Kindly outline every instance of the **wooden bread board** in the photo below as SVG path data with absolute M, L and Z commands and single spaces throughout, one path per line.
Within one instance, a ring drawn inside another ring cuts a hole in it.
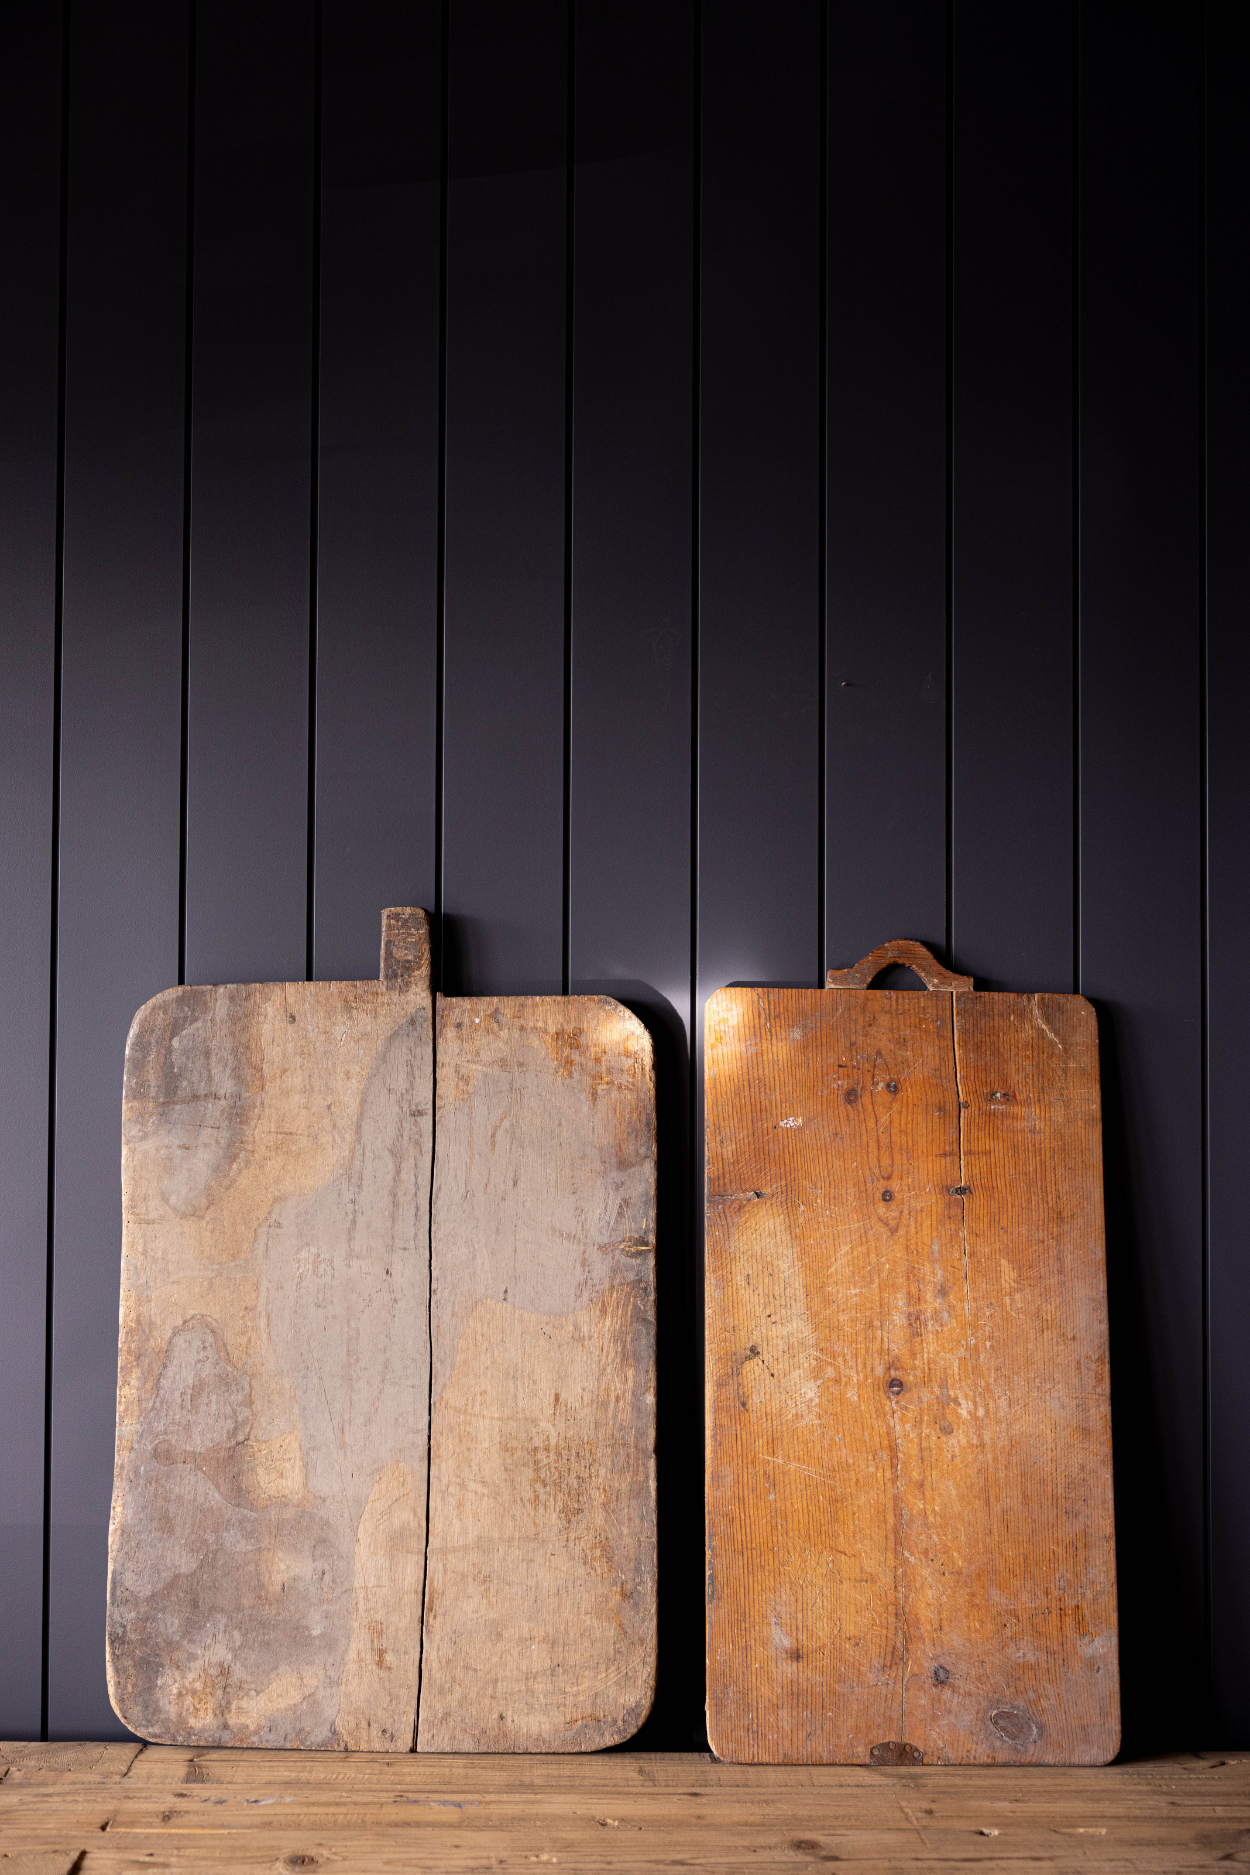
M 586 1750 L 629 1736 L 649 1707 L 655 1667 L 654 1320 L 654 1087 L 649 1037 L 633 1015 L 608 998 L 431 999 L 425 913 L 386 912 L 380 981 L 171 989 L 139 1011 L 128 1042 L 123 1120 L 123 1241 L 116 1470 L 110 1537 L 107 1648 L 110 1695 L 123 1722 L 155 1743 L 378 1749 Z
M 1119 1749 L 1119 1698 L 1097 1035 L 1094 1011 L 1080 996 L 976 994 L 917 945 L 898 942 L 831 979 L 827 991 L 723 989 L 708 1001 L 706 1023 L 706 1348 L 708 1725 L 714 1751 L 736 1762 L 1104 1763 Z M 914 966 L 930 993 L 870 991 L 871 977 L 896 960 Z

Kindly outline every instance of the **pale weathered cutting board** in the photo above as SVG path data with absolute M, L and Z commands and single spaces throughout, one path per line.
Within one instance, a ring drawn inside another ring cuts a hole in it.
M 1119 1748 L 1119 1702 L 1097 1035 L 1094 1011 L 1080 996 L 975 993 L 918 945 L 898 941 L 830 979 L 827 991 L 723 989 L 708 1001 L 706 1027 L 707 1636 L 709 1737 L 718 1756 L 744 1762 L 1102 1763 Z M 871 991 L 870 980 L 890 961 L 911 963 L 930 993 Z
M 437 1071 L 425 913 L 386 912 L 380 983 L 235 986 L 167 991 L 138 1013 L 128 1044 L 123 1132 L 124 1227 L 117 1464 L 110 1542 L 109 1681 L 115 1709 L 136 1732 L 159 1742 L 412 1749 L 441 1749 L 587 1749 L 629 1736 L 649 1706 L 655 1665 L 654 1325 L 654 1091 L 649 1037 L 632 1015 L 606 997 L 440 1001 Z M 431 1269 L 431 1156 L 438 1164 Z M 426 1506 L 432 1406 L 435 1462 Z
M 631 1736 L 651 1704 L 656 1670 L 654 1272 L 655 1176 L 654 1087 L 650 1037 L 622 1005 L 601 997 L 437 999 L 437 1148 L 433 1208 L 431 1498 L 419 1749 L 565 1751 L 599 1748 Z
M 138 1011 L 127 1045 L 123 1116 L 123 1239 L 116 1473 L 110 1536 L 108 1667 L 111 1700 L 126 1725 L 154 1742 L 411 1749 L 416 1715 L 426 1514 L 428 1399 L 428 1237 L 434 1058 L 425 914 L 387 913 L 380 982 L 243 985 L 167 990 Z

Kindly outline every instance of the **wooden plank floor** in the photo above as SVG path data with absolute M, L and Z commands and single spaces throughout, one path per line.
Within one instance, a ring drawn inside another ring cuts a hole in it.
M 1100 1769 L 733 1767 L 696 1754 L 616 1754 L 557 1757 L 384 1755 L 85 1744 L 0 1746 L 0 1875 L 97 1875 L 146 1870 L 482 1871 L 499 1869 L 752 1871 L 756 1875 L 853 1863 L 857 1875 L 938 1865 L 948 1871 L 1175 1871 L 1250 1863 L 1250 1757 L 1212 1753 L 1178 1755 Z

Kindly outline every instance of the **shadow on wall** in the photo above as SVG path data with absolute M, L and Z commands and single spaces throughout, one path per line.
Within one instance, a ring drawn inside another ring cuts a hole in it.
M 1176 1537 L 1192 1527 L 1191 1506 L 1167 1502 L 1167 1479 L 1176 1469 L 1165 1462 L 1164 1404 L 1174 1390 L 1150 1343 L 1147 1303 L 1152 1278 L 1156 1294 L 1162 1273 L 1143 1267 L 1148 1237 L 1142 1226 L 1143 1171 L 1153 1159 L 1141 1111 L 1129 1115 L 1127 1089 L 1133 1085 L 1131 1021 L 1112 1004 L 1096 1003 L 1099 1027 L 1113 1446 L 1123 1737 L 1120 1759 L 1220 1742 L 1203 1738 L 1204 1717 L 1210 1710 L 1205 1667 L 1205 1605 L 1200 1536 L 1187 1556 Z M 1165 1653 L 1160 1653 L 1160 1634 L 1168 1635 Z
M 490 982 L 490 994 L 499 996 L 518 995 L 557 995 L 561 993 L 560 973 L 548 977 L 525 969 L 525 960 L 535 953 L 535 934 L 530 928 L 495 917 L 485 919 L 443 913 L 441 920 L 431 917 L 432 982 L 445 995 L 459 997 L 483 994 L 477 986 L 484 980 Z M 517 977 L 501 973 L 501 962 L 505 971 L 520 966 Z M 550 952 L 549 937 L 538 946 L 542 952 Z

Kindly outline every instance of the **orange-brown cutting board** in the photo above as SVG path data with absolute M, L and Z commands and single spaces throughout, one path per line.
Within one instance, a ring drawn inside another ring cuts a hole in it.
M 710 998 L 705 1019 L 708 1735 L 718 1756 L 738 1762 L 1105 1763 L 1119 1748 L 1119 1699 L 1097 1032 L 1093 1008 L 1080 996 L 977 993 L 912 943 L 896 942 L 830 979 L 826 991 L 725 989 Z M 896 960 L 913 965 L 929 993 L 872 991 L 872 977 Z

